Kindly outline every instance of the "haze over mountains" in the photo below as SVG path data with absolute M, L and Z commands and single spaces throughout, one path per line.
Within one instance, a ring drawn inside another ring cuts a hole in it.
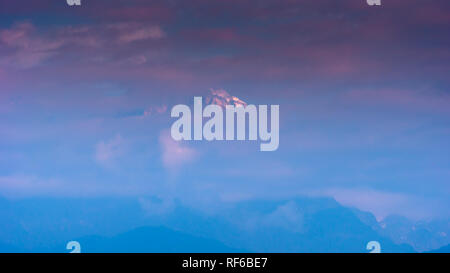
M 435 250 L 430 251 L 429 253 L 450 253 L 450 245 L 447 245 L 445 246 Z
M 380 241 L 383 252 L 413 252 L 437 245 L 436 240 L 432 235 L 419 237 L 412 231 L 404 232 L 397 226 L 395 218 L 390 218 L 379 224 L 372 214 L 344 207 L 332 199 L 303 197 L 288 200 L 260 201 L 249 201 L 230 204 L 217 210 L 203 211 L 187 206 L 175 201 L 166 207 L 161 200 L 150 198 L 138 200 L 134 199 L 28 199 L 12 201 L 0 199 L 2 224 L 0 228 L 0 252 L 70 252 L 64 248 L 68 241 L 76 240 L 81 243 L 83 252 L 368 252 L 365 248 L 368 241 Z M 423 223 L 418 232 L 422 234 L 426 227 Z M 405 243 L 412 242 L 416 249 Z M 445 244 L 446 240 L 440 240 L 441 244 Z

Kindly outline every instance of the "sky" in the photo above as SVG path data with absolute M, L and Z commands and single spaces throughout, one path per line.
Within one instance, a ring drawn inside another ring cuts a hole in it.
M 222 0 L 160 1 L 130 0 L 126 1 L 82 0 L 82 5 L 69 7 L 64 1 L 0 1 L 0 196 L 14 201 L 29 198 L 134 198 L 141 201 L 143 207 L 163 214 L 177 200 L 188 206 L 206 212 L 220 209 L 228 204 L 250 200 L 269 200 L 299 196 L 332 197 L 342 205 L 370 212 L 380 221 L 390 215 L 399 215 L 414 220 L 450 218 L 450 91 L 450 2 L 446 0 L 418 1 L 383 0 L 381 6 L 368 6 L 364 0 L 330 1 L 283 0 L 277 1 Z M 259 152 L 259 143 L 248 141 L 218 142 L 198 141 L 174 141 L 170 136 L 170 127 L 175 120 L 169 116 L 171 108 L 178 104 L 192 105 L 194 96 L 211 98 L 218 93 L 236 97 L 250 105 L 280 105 L 280 145 L 276 152 Z M 149 195 L 163 201 L 158 206 L 148 202 Z

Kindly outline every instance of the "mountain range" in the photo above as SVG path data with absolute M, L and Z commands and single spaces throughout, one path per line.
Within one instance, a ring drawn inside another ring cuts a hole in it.
M 382 252 L 417 252 L 415 248 L 401 237 L 404 233 L 394 225 L 392 219 L 385 219 L 386 222 L 378 222 L 372 214 L 343 206 L 331 198 L 298 197 L 298 198 L 274 200 L 256 200 L 231 203 L 209 210 L 199 209 L 176 201 L 165 209 L 156 208 L 157 203 L 144 206 L 137 199 L 26 199 L 12 201 L 0 198 L 0 216 L 3 220 L 0 229 L 0 252 L 70 252 L 64 248 L 68 241 L 76 240 L 81 243 L 83 252 L 368 252 L 366 246 L 369 241 L 380 241 Z M 428 237 L 418 237 L 414 240 L 425 245 Z

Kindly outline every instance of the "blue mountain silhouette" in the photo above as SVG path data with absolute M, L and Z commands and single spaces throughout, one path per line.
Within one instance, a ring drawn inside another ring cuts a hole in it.
M 77 240 L 81 243 L 83 252 L 237 252 L 241 251 L 256 252 L 368 252 L 365 245 L 370 241 L 379 241 L 383 252 L 413 252 L 414 248 L 405 244 L 396 244 L 390 239 L 382 235 L 374 227 L 377 223 L 372 214 L 344 207 L 331 198 L 321 198 L 299 197 L 299 198 L 275 200 L 257 200 L 225 204 L 221 208 L 207 212 L 175 202 L 171 208 L 163 212 L 154 213 L 147 208 L 141 207 L 136 199 L 29 199 L 14 201 L 0 200 L 8 208 L 0 211 L 0 218 L 5 220 L 0 228 L 0 240 L 6 244 L 0 246 L 0 251 L 9 252 L 70 252 L 64 248 L 68 241 Z
M 162 227 L 141 227 L 112 237 L 94 236 L 87 236 L 76 239 L 81 245 L 82 252 L 93 253 L 121 253 L 125 252 L 138 253 L 174 253 L 179 252 L 200 253 L 217 252 L 221 253 L 238 252 L 243 252 L 243 250 L 238 250 L 227 246 L 215 240 L 194 236 Z
M 427 252 L 428 253 L 450 253 L 450 245 L 445 245 L 447 246 L 444 246 L 438 249 Z

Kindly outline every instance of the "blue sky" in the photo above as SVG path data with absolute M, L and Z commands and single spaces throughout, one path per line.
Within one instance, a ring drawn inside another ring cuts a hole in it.
M 163 215 L 172 208 L 175 201 L 205 213 L 215 212 L 242 201 L 285 199 L 301 196 L 333 198 L 342 205 L 370 212 L 380 221 L 390 215 L 399 215 L 415 221 L 449 219 L 449 177 L 450 100 L 448 75 L 450 53 L 448 1 L 409 1 L 408 6 L 401 1 L 383 1 L 382 7 L 370 7 L 362 0 L 312 2 L 308 1 L 193 1 L 109 1 L 83 1 L 82 7 L 67 7 L 64 2 L 44 1 L 1 1 L 0 6 L 0 195 L 14 203 L 31 198 L 86 198 L 133 198 L 146 209 Z M 256 142 L 175 142 L 170 137 L 170 109 L 177 104 L 192 104 L 194 96 L 211 97 L 211 90 L 222 90 L 250 104 L 280 105 L 280 148 L 274 152 L 263 153 Z

